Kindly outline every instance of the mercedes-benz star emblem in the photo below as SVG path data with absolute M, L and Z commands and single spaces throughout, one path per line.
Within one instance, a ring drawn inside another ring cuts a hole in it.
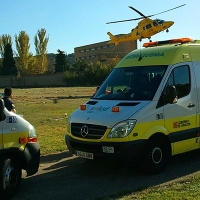
M 84 125 L 81 129 L 81 133 L 82 137 L 86 137 L 88 135 L 89 131 L 89 130 L 88 126 Z

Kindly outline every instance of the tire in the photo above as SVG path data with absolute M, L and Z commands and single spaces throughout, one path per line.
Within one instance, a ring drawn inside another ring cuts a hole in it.
M 157 136 L 152 138 L 148 141 L 147 140 L 147 144 L 144 149 L 138 168 L 147 173 L 154 174 L 161 172 L 167 165 L 169 161 L 170 155 L 169 147 L 163 138 Z
M 0 193 L 3 200 L 9 199 L 13 197 L 17 192 L 19 188 L 21 181 L 22 170 L 21 169 L 17 164 L 17 162 L 12 158 L 8 158 L 4 159 L 1 159 L 0 164 L 0 173 L 1 171 L 0 178 Z

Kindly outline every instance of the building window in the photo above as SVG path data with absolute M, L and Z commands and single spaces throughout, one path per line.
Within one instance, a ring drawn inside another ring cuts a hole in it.
M 109 48 L 111 48 L 115 46 L 116 45 L 113 44 L 109 45 Z

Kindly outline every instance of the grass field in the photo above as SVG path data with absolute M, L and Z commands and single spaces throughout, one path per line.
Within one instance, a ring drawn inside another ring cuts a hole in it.
M 165 183 L 161 185 L 150 187 L 146 189 L 140 191 L 134 192 L 125 192 L 122 194 L 118 194 L 102 198 L 94 199 L 97 200 L 200 200 L 200 172 L 198 172 L 193 174 L 182 178 L 177 178 L 177 180 L 175 180 L 169 183 Z
M 95 87 L 82 87 L 76 88 L 44 88 L 22 89 L 17 89 L 13 88 L 13 92 L 14 96 L 13 101 L 15 103 L 16 109 L 18 114 L 23 114 L 24 118 L 30 122 L 37 130 L 38 138 L 41 148 L 41 154 L 44 155 L 54 153 L 62 152 L 66 150 L 66 146 L 64 141 L 64 137 L 66 133 L 66 123 L 68 118 L 71 113 L 83 103 L 86 102 L 95 91 Z M 165 200 L 187 199 L 196 200 L 200 199 L 200 171 L 198 171 L 193 174 L 188 175 L 184 177 L 178 178 L 171 182 L 141 190 L 142 191 L 127 191 L 122 194 L 118 194 L 111 196 L 98 199 L 101 200 L 130 200 L 134 199 L 147 200 L 151 199 L 154 200 L 167 199 Z
M 17 113 L 23 115 L 25 119 L 29 121 L 36 129 L 38 137 L 39 142 L 41 147 L 41 154 L 43 155 L 53 153 L 61 152 L 67 149 L 64 141 L 64 137 L 66 133 L 66 123 L 68 118 L 71 113 L 83 103 L 88 100 L 95 91 L 94 87 L 80 88 L 66 88 L 62 87 L 60 88 L 43 88 L 21 89 L 17 89 L 13 88 L 13 101 L 16 107 Z

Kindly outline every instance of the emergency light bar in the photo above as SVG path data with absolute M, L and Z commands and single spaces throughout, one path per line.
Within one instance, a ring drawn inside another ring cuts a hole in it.
M 148 42 L 143 44 L 143 47 L 150 47 L 162 45 L 169 44 L 182 43 L 180 44 L 184 43 L 191 42 L 195 41 L 191 38 L 179 38 L 177 39 L 168 40 L 153 42 Z

